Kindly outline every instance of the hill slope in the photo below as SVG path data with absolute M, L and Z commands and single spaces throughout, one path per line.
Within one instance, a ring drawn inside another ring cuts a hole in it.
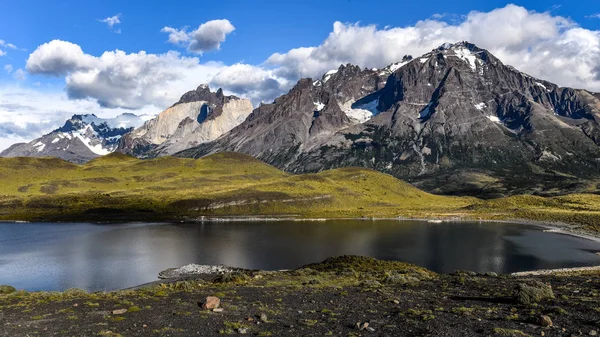
M 554 220 L 587 225 L 589 229 L 600 230 L 600 195 L 577 195 L 549 198 L 530 196 L 521 196 L 485 201 L 470 197 L 454 197 L 434 195 L 422 191 L 392 176 L 368 169 L 349 167 L 308 174 L 293 175 L 279 170 L 252 157 L 236 153 L 221 153 L 198 159 L 167 157 L 143 160 L 118 153 L 115 153 L 78 165 L 55 158 L 0 158 L 0 177 L 4 183 L 0 187 L 0 219 L 103 221 L 196 219 L 203 216 L 250 216 L 303 218 L 382 217 L 424 217 L 506 219 L 524 218 L 538 220 Z

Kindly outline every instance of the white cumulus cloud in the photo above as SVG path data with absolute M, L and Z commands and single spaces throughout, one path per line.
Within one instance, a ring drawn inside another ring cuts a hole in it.
M 263 101 L 271 101 L 278 96 L 285 90 L 289 88 L 292 83 L 275 75 L 273 71 L 242 63 L 238 63 L 230 66 L 224 67 L 213 77 L 210 83 L 212 87 L 221 87 L 232 93 L 251 99 L 255 105 Z
M 213 62 L 201 64 L 197 58 L 180 56 L 177 52 L 171 51 L 164 54 L 149 54 L 143 51 L 128 54 L 120 50 L 108 51 L 97 57 L 84 53 L 78 45 L 65 41 L 55 40 L 38 47 L 27 59 L 27 69 L 30 73 L 59 76 L 65 76 L 66 90 L 69 97 L 74 99 L 93 98 L 102 106 L 138 109 L 148 105 L 167 106 L 178 100 L 181 94 L 201 83 L 206 83 L 223 65 Z
M 9 75 L 13 70 L 14 69 L 13 66 L 11 64 L 8 64 L 4 65 L 4 69 Z
M 121 30 L 114 27 L 117 25 L 121 23 L 121 15 L 120 13 L 111 17 L 108 17 L 104 19 L 98 20 L 99 21 L 106 24 L 110 30 L 120 35 L 121 31 Z
M 213 20 L 203 23 L 195 30 L 188 32 L 186 28 L 177 29 L 170 27 L 164 27 L 161 31 L 169 34 L 168 42 L 178 45 L 187 47 L 187 50 L 201 54 L 208 51 L 220 49 L 220 45 L 226 40 L 226 36 L 235 30 L 235 27 L 231 24 L 229 20 L 223 19 L 219 20 Z
M 319 76 L 328 70 L 345 63 L 351 63 L 366 67 L 383 67 L 399 60 L 406 54 L 417 56 L 427 52 L 446 42 L 469 41 L 489 50 L 505 63 L 512 65 L 524 72 L 555 82 L 560 85 L 577 87 L 600 91 L 600 32 L 582 28 L 569 19 L 553 15 L 549 12 L 535 12 L 516 5 L 509 5 L 487 12 L 469 12 L 461 22 L 453 24 L 433 19 L 422 20 L 411 26 L 401 27 L 387 27 L 380 29 L 374 25 L 351 24 L 335 22 L 331 33 L 320 45 L 296 48 L 284 53 L 275 53 L 267 60 L 266 64 L 276 68 L 276 74 L 292 79 Z

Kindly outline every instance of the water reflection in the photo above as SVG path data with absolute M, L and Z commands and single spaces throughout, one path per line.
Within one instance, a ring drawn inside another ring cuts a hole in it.
M 600 250 L 600 244 L 588 240 L 552 233 L 546 233 L 537 227 L 509 224 L 485 223 L 452 223 L 436 224 L 414 221 L 331 221 L 327 222 L 266 222 L 175 224 L 135 224 L 113 225 L 71 224 L 22 224 L 0 223 L 0 284 L 12 284 L 19 288 L 31 290 L 60 290 L 77 287 L 95 291 L 119 289 L 155 280 L 159 270 L 191 263 L 220 264 L 256 269 L 287 269 L 322 260 L 330 256 L 348 254 L 371 256 L 382 259 L 407 261 L 440 272 L 449 272 L 459 269 L 479 271 L 511 272 L 525 270 L 593 265 L 600 264 L 600 258 L 593 253 Z

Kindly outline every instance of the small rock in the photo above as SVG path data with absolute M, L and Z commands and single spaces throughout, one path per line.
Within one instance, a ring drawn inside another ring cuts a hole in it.
M 112 313 L 114 315 L 119 315 L 123 314 L 127 312 L 127 309 L 116 309 L 118 310 L 113 310 Z
M 248 329 L 246 328 L 238 328 L 237 331 L 239 334 L 246 334 L 248 331 Z
M 356 323 L 357 329 L 358 329 L 362 331 L 363 330 L 367 329 L 369 327 L 369 323 L 367 322 L 358 322 Z
M 250 317 L 249 318 L 248 316 L 247 321 L 254 321 L 254 318 Z
M 597 335 L 597 331 L 595 330 L 591 330 L 589 333 L 590 336 L 595 336 Z
M 600 252 L 597 252 L 596 255 L 600 256 Z
M 366 329 L 371 332 L 374 332 L 375 330 L 375 329 L 371 327 L 367 327 Z
M 394 305 L 395 304 L 399 304 L 401 302 L 398 300 L 393 300 Z
M 494 272 L 488 272 L 484 274 L 487 276 L 490 277 L 498 277 L 498 274 Z
M 549 327 L 553 326 L 553 323 L 550 317 L 546 315 L 540 315 L 538 319 L 538 324 L 543 327 Z
M 147 324 L 142 324 L 144 325 L 141 327 L 146 328 L 149 326 Z
M 266 314 L 262 313 L 261 313 L 259 317 L 262 322 L 266 323 L 268 322 L 268 318 Z
M 225 310 L 222 308 L 213 308 L 212 311 L 215 312 L 222 312 Z
M 545 336 L 545 332 L 543 331 L 541 331 L 540 335 L 543 336 Z
M 74 303 L 76 304 L 73 304 L 73 307 L 78 307 L 78 303 Z
M 208 296 L 207 298 L 206 296 L 205 302 L 203 302 L 201 307 L 204 309 L 213 309 L 218 308 L 220 304 L 220 300 L 218 297 L 212 296 Z

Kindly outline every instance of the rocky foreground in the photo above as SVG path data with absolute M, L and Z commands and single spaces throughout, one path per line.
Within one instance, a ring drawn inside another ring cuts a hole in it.
M 261 271 L 239 271 L 216 275 L 207 275 L 175 280 L 134 290 L 89 294 L 79 290 L 71 290 L 61 293 L 29 293 L 0 286 L 0 336 L 202 336 L 245 334 L 259 336 L 560 336 L 597 335 L 600 330 L 600 275 L 598 271 L 584 273 L 522 277 L 468 272 L 440 275 L 405 263 L 381 261 L 362 257 L 343 256 L 290 271 L 269 272 Z

